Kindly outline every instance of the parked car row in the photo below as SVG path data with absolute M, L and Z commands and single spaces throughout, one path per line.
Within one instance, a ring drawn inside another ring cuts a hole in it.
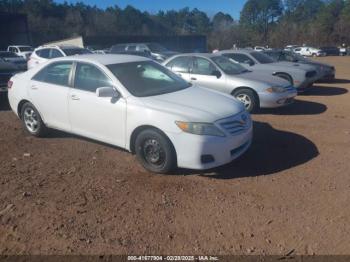
M 326 46 L 318 48 L 313 47 L 309 46 L 288 45 L 287 45 L 284 50 L 288 51 L 292 51 L 303 56 L 307 57 L 334 56 L 343 56 L 348 55 L 350 54 L 349 49 L 345 47 L 345 45 L 341 47 L 330 46 Z
M 62 130 L 123 148 L 135 154 L 140 162 L 147 170 L 158 173 L 168 173 L 177 167 L 195 169 L 208 169 L 229 163 L 244 153 L 252 142 L 252 121 L 249 113 L 264 108 L 276 108 L 292 104 L 299 91 L 303 92 L 315 82 L 327 76 L 326 66 L 303 59 L 299 56 L 293 60 L 282 59 L 287 53 L 268 50 L 223 50 L 214 54 L 192 53 L 181 54 L 162 49 L 158 46 L 157 53 L 151 44 L 127 44 L 113 46 L 108 54 L 94 54 L 89 50 L 72 46 L 42 46 L 34 49 L 28 62 L 29 71 L 15 74 L 8 82 L 8 95 L 10 106 L 22 121 L 27 131 L 34 136 L 43 136 L 50 128 Z M 331 67 L 329 75 L 335 74 L 335 70 Z

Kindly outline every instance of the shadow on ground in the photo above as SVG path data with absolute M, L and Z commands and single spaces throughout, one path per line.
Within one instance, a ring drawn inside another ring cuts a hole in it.
M 350 80 L 346 79 L 335 79 L 327 83 L 341 84 L 345 84 L 350 83 Z
M 315 115 L 323 113 L 327 110 L 327 106 L 321 103 L 308 101 L 296 100 L 293 104 L 280 108 L 266 109 L 262 109 L 256 114 L 264 114 L 283 115 Z
M 4 94 L 0 94 L 0 111 L 7 111 L 11 110 L 8 100 L 8 99 Z
M 214 179 L 231 179 L 243 177 L 253 177 L 265 175 L 269 175 L 295 167 L 306 163 L 319 155 L 319 151 L 314 143 L 305 137 L 301 135 L 286 131 L 276 130 L 270 124 L 261 122 L 254 122 L 254 139 L 251 147 L 243 156 L 226 166 L 203 172 L 199 172 L 187 170 L 179 170 L 176 174 L 189 175 L 199 174 L 206 177 Z
M 305 93 L 299 94 L 302 96 L 335 96 L 342 95 L 348 93 L 348 90 L 344 88 L 327 86 L 314 86 L 306 90 Z

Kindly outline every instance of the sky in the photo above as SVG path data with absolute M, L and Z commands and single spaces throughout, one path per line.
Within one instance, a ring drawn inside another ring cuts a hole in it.
M 117 5 L 122 8 L 128 5 L 131 5 L 138 9 L 152 13 L 157 13 L 158 10 L 170 10 L 174 9 L 177 10 L 185 7 L 196 8 L 207 13 L 210 17 L 221 11 L 222 12 L 230 14 L 234 18 L 238 19 L 241 10 L 246 0 L 180 0 L 80 0 L 80 2 L 91 5 L 95 5 L 101 8 L 105 8 L 109 6 Z M 67 2 L 72 3 L 78 2 L 78 0 L 66 0 Z M 55 0 L 61 3 L 65 0 Z

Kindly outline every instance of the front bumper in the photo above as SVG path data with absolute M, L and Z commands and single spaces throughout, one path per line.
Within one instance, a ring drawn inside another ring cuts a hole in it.
M 264 92 L 258 93 L 260 102 L 260 107 L 263 108 L 275 108 L 285 106 L 290 104 L 294 102 L 294 99 L 297 95 L 297 90 L 294 88 L 289 88 L 291 89 L 286 92 L 282 93 L 272 93 Z
M 184 132 L 167 134 L 174 146 L 177 154 L 177 158 L 178 166 L 182 168 L 186 168 L 198 170 L 204 170 L 213 168 L 227 164 L 242 155 L 251 145 L 253 133 L 253 128 L 251 122 L 250 125 L 244 132 L 237 135 L 233 135 L 227 134 L 226 137 L 202 136 L 185 133 Z M 207 162 L 208 159 L 212 161 Z

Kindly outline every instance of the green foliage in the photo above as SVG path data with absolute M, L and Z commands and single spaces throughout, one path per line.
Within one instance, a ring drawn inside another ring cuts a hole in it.
M 210 48 L 230 48 L 235 44 L 239 46 L 249 46 L 259 45 L 282 46 L 288 44 L 332 45 L 345 43 L 350 45 L 350 0 L 248 0 L 242 9 L 239 21 L 235 21 L 230 15 L 220 12 L 210 19 L 206 13 L 196 9 L 184 8 L 180 10 L 160 11 L 156 14 L 150 14 L 139 10 L 131 6 L 127 6 L 123 9 L 117 6 L 101 9 L 95 6 L 90 6 L 80 2 L 73 4 L 64 3 L 60 4 L 52 0 L 0 0 L 0 12 L 26 13 L 28 17 L 29 27 L 35 44 L 66 38 L 78 35 L 89 36 L 146 35 L 173 35 L 204 34 L 208 36 L 208 44 Z

